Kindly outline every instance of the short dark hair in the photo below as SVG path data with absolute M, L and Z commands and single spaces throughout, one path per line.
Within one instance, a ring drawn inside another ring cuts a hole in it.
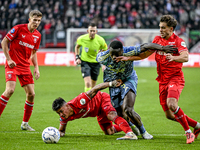
M 177 25 L 177 21 L 173 16 L 169 15 L 163 15 L 160 20 L 160 22 L 165 22 L 166 23 L 168 27 L 173 27 L 173 29 L 174 31 Z
M 123 49 L 123 44 L 119 41 L 115 40 L 110 43 L 110 47 L 113 49 L 120 49 L 118 48 Z
M 63 98 L 60 97 L 56 99 L 53 101 L 52 107 L 53 111 L 56 111 L 62 107 L 66 102 Z
M 89 25 L 89 26 L 94 27 L 98 26 L 93 22 L 92 21 Z

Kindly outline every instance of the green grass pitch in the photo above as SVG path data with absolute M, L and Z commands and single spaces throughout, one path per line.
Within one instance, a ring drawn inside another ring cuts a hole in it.
M 84 84 L 79 68 L 75 67 L 65 67 L 57 66 L 51 67 L 45 66 L 41 66 L 40 69 L 41 76 L 39 80 L 35 81 L 35 90 L 36 94 L 34 107 L 32 116 L 29 123 L 37 132 L 32 132 L 22 131 L 20 128 L 23 116 L 23 111 L 25 99 L 25 93 L 18 81 L 13 95 L 10 99 L 0 119 L 0 149 L 11 150 L 38 150 L 42 149 L 47 150 L 57 150 L 61 149 L 72 150 L 95 150 L 99 149 L 110 150 L 128 150 L 132 149 L 141 150 L 170 150 L 175 149 L 177 150 L 200 149 L 200 137 L 191 144 L 186 144 L 186 139 L 183 128 L 178 123 L 167 120 L 159 103 L 158 94 L 158 84 L 155 79 L 157 75 L 155 67 L 145 68 L 135 67 L 139 78 L 138 91 L 135 106 L 135 110 L 140 114 L 143 123 L 148 132 L 154 136 L 154 140 L 145 140 L 140 137 L 135 141 L 117 141 L 116 138 L 124 136 L 123 132 L 112 135 L 104 135 L 99 126 L 95 118 L 87 118 L 75 120 L 68 123 L 66 134 L 57 144 L 45 144 L 42 140 L 41 136 L 43 129 L 49 126 L 59 128 L 59 116 L 54 112 L 52 110 L 51 106 L 54 99 L 58 97 L 62 97 L 67 101 L 72 99 L 80 93 L 83 92 Z M 183 68 L 186 82 L 179 101 L 179 105 L 187 115 L 196 120 L 200 121 L 200 98 L 199 94 L 200 90 L 200 68 Z M 5 83 L 4 66 L 0 66 L 0 94 L 2 94 L 5 88 Z M 102 75 L 102 71 L 98 79 L 98 83 L 103 82 Z M 105 92 L 109 92 L 106 88 Z

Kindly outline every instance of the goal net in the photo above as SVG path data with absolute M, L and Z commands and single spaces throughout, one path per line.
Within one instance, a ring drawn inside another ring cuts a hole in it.
M 109 46 L 109 43 L 114 40 L 120 40 L 123 44 L 125 46 L 131 46 L 144 43 L 151 43 L 155 36 L 160 34 L 159 31 L 159 29 L 98 29 L 98 34 L 104 38 L 108 46 Z M 87 29 L 79 28 L 69 28 L 67 31 L 67 52 L 74 52 L 74 50 L 76 43 L 77 38 L 81 35 L 87 33 Z

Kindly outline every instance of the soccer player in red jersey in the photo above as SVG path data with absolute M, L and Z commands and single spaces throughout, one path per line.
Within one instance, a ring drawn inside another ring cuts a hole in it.
M 1 43 L 4 54 L 6 58 L 5 70 L 6 84 L 6 88 L 0 98 L 0 117 L 7 104 L 9 99 L 14 92 L 16 84 L 16 78 L 17 76 L 21 85 L 24 89 L 26 94 L 26 99 L 24 108 L 24 112 L 23 121 L 21 125 L 21 129 L 23 130 L 36 131 L 27 124 L 31 116 L 33 108 L 35 95 L 34 88 L 34 82 L 33 77 L 34 74 L 36 81 L 40 76 L 39 67 L 38 67 L 36 51 L 39 49 L 41 38 L 41 34 L 35 29 L 40 25 L 42 17 L 42 13 L 37 10 L 32 10 L 29 14 L 29 24 L 22 24 L 14 26 L 8 33 L 4 38 Z M 34 66 L 33 76 L 31 73 L 29 60 L 30 58 Z M 10 42 L 10 51 L 8 46 Z
M 179 37 L 175 33 L 174 35 L 174 30 L 177 24 L 176 19 L 170 15 L 165 15 L 161 17 L 159 27 L 160 25 L 160 32 L 161 36 L 156 36 L 153 41 L 153 43 L 159 44 L 163 46 L 170 45 L 174 45 L 178 50 L 178 54 L 167 53 L 157 50 L 155 55 L 155 59 L 157 63 L 157 72 L 158 76 L 156 79 L 159 83 L 159 95 L 160 103 L 165 113 L 167 119 L 173 120 L 179 122 L 185 130 L 187 140 L 186 143 L 192 143 L 198 135 L 200 131 L 200 123 L 188 117 L 178 105 L 178 101 L 182 90 L 185 84 L 184 76 L 182 71 L 182 67 L 183 63 L 188 61 L 188 50 L 185 41 Z M 118 57 L 117 60 L 118 61 L 138 60 L 143 59 L 151 55 L 155 51 L 147 51 L 142 53 L 138 56 L 124 57 Z M 195 128 L 193 134 L 189 126 Z
M 58 113 L 60 117 L 60 125 L 59 129 L 61 137 L 62 136 L 64 136 L 66 130 L 67 122 L 75 119 L 91 117 L 97 117 L 97 120 L 101 128 L 104 132 L 107 135 L 111 135 L 117 132 L 123 131 L 127 134 L 123 137 L 119 138 L 116 139 L 119 140 L 137 140 L 137 136 L 133 133 L 127 122 L 121 117 L 118 116 L 116 111 L 114 107 L 112 106 L 109 94 L 108 94 L 104 92 L 100 92 L 100 90 L 113 86 L 117 87 L 121 85 L 122 81 L 120 79 L 109 82 L 102 83 L 93 87 L 93 88 L 88 91 L 84 93 L 82 93 L 70 101 L 65 103 L 64 99 L 60 98 L 55 99 L 52 105 L 52 109 Z M 116 124 L 112 124 L 113 121 Z

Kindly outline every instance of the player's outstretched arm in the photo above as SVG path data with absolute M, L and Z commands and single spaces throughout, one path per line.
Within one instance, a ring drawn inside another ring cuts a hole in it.
M 175 45 L 170 45 L 164 46 L 154 43 L 143 43 L 145 44 L 141 44 L 140 49 L 141 47 L 141 52 L 143 52 L 147 50 L 158 50 L 163 51 L 167 53 L 177 53 L 178 51 L 176 47 L 173 46 Z
M 61 137 L 65 135 L 66 125 L 68 124 L 60 124 L 59 129 L 60 135 Z
M 92 98 L 96 95 L 98 91 L 102 90 L 108 87 L 117 87 L 121 85 L 123 83 L 121 79 L 119 79 L 109 82 L 102 83 L 95 86 L 91 89 L 92 90 L 87 91 L 87 94 Z

